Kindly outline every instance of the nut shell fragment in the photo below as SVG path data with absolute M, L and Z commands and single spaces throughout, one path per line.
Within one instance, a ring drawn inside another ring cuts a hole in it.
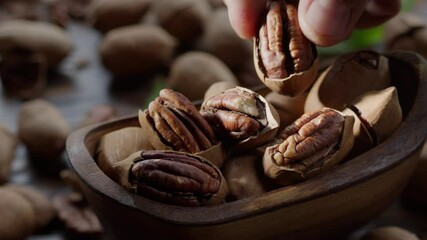
M 96 160 L 98 165 L 103 172 L 108 176 L 117 182 L 118 180 L 112 167 L 115 163 L 125 159 L 131 154 L 140 150 L 148 150 L 152 149 L 151 145 L 148 139 L 149 136 L 144 132 L 142 128 L 138 127 L 127 127 L 108 133 L 101 138 L 96 154 Z
M 120 183 L 130 191 L 137 194 L 165 203 L 186 206 L 198 206 L 213 205 L 223 203 L 228 193 L 227 183 L 219 169 L 209 161 L 202 157 L 192 154 L 173 151 L 153 151 L 140 151 L 133 154 L 124 160 L 115 164 L 114 168 L 121 176 Z
M 400 125 L 403 119 L 402 110 L 399 102 L 397 90 L 395 87 L 389 87 L 383 90 L 368 92 L 356 99 L 354 103 L 343 111 L 344 114 L 355 116 L 355 122 L 353 130 L 355 137 L 354 149 L 352 150 L 352 154 L 358 155 L 379 144 L 389 137 Z
M 360 95 L 370 91 L 374 91 L 384 89 L 390 86 L 391 82 L 391 78 L 389 70 L 388 60 L 385 56 L 373 51 L 359 51 L 340 56 L 328 69 L 322 73 L 313 85 L 308 94 L 305 105 L 305 111 L 309 112 L 322 109 L 323 107 L 327 107 L 342 111 L 360 96 Z
M 266 148 L 263 159 L 263 165 L 265 174 L 280 184 L 287 185 L 298 182 L 325 171 L 337 165 L 350 151 L 354 142 L 353 130 L 354 118 L 351 116 L 346 116 L 335 110 L 329 108 L 325 108 L 315 112 L 306 113 L 302 116 L 291 125 L 283 130 L 274 144 Z

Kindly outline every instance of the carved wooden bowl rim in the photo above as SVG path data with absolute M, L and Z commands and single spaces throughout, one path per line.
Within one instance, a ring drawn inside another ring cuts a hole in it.
M 410 63 L 418 79 L 414 80 L 417 88 L 412 106 L 400 127 L 383 143 L 351 160 L 340 165 L 324 174 L 318 176 L 296 185 L 274 190 L 258 197 L 249 198 L 214 206 L 190 208 L 164 204 L 139 196 L 130 193 L 113 181 L 98 168 L 92 156 L 88 147 L 100 138 L 105 133 L 127 126 L 139 126 L 137 115 L 125 117 L 101 124 L 89 126 L 73 132 L 68 138 L 66 146 L 69 162 L 84 184 L 95 193 L 103 198 L 107 198 L 117 203 L 170 223 L 185 225 L 208 225 L 222 223 L 244 218 L 251 217 L 281 208 L 292 206 L 353 187 L 368 180 L 378 176 L 402 163 L 421 148 L 427 135 L 427 112 L 424 108 L 427 104 L 427 62 L 417 54 L 409 52 L 395 52 L 386 55 L 391 59 Z

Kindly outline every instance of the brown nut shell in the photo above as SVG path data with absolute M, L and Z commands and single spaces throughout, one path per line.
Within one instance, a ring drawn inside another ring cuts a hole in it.
M 303 93 L 292 97 L 284 95 L 279 94 L 275 92 L 270 92 L 264 97 L 277 111 L 280 117 L 280 126 L 279 131 L 283 130 L 286 127 L 291 124 L 297 119 L 304 114 L 304 107 L 307 96 L 307 94 Z
M 384 25 L 384 42 L 387 50 L 392 51 L 399 50 L 414 51 L 420 54 L 425 57 L 427 56 L 427 23 L 426 19 L 419 15 L 412 13 L 408 12 L 404 13 L 403 12 L 397 16 L 393 18 Z
M 373 51 L 359 51 L 343 55 L 336 59 L 334 63 L 322 73 L 313 85 L 308 94 L 305 105 L 305 111 L 309 112 L 322 109 L 324 107 L 333 108 L 342 111 L 353 102 L 361 95 L 369 91 L 374 91 L 384 89 L 390 86 L 391 77 L 389 70 L 388 60 L 385 56 Z
M 210 15 L 211 8 L 206 0 L 182 0 L 178 1 L 174 0 L 157 0 L 153 2 L 146 15 L 146 21 L 151 21 L 155 24 L 157 24 L 163 28 L 176 38 L 179 39 L 182 44 L 187 45 L 193 44 L 195 40 L 203 34 L 205 27 L 205 23 L 207 22 Z
M 206 22 L 205 31 L 196 49 L 207 52 L 219 58 L 230 67 L 233 71 L 239 69 L 244 68 L 248 61 L 251 60 L 252 52 L 252 42 L 249 40 L 243 39 L 238 36 L 229 21 L 228 12 L 226 8 L 217 8 L 209 16 L 209 21 Z
M 9 184 L 4 186 L 5 189 L 12 191 L 18 194 L 28 201 L 32 207 L 35 214 L 35 230 L 39 230 L 46 226 L 53 220 L 56 215 L 56 211 L 53 206 L 51 201 L 49 200 L 47 196 L 35 188 L 22 185 L 13 184 Z
M 403 119 L 402 112 L 398 97 L 397 89 L 394 87 L 390 87 L 379 91 L 372 91 L 365 94 L 356 99 L 354 103 L 343 111 L 344 114 L 355 116 L 355 122 L 353 131 L 355 136 L 355 140 L 354 149 L 352 150 L 352 154 L 359 154 L 379 144 L 389 137 L 400 125 Z
M 236 154 L 229 157 L 225 163 L 221 170 L 227 182 L 230 194 L 228 198 L 232 201 L 261 195 L 273 189 L 276 186 L 264 175 L 262 167 L 262 156 L 259 152 L 249 151 L 242 154 Z
M 317 76 L 319 61 L 315 45 L 308 40 L 303 34 L 300 28 L 298 20 L 297 6 L 287 3 L 283 0 L 277 1 L 268 1 L 266 11 L 265 20 L 259 29 L 258 35 L 254 38 L 253 49 L 254 65 L 259 78 L 263 83 L 273 91 L 284 95 L 295 96 L 307 90 L 315 80 Z
M 186 53 L 178 57 L 172 64 L 167 82 L 172 89 L 183 94 L 192 101 L 202 99 L 205 92 L 212 84 L 219 82 L 226 82 L 237 85 L 238 83 L 237 79 L 228 67 L 218 58 L 208 53 L 195 51 Z
M 151 145 L 148 139 L 149 135 L 146 134 L 142 128 L 138 127 L 127 127 L 109 133 L 103 136 L 101 139 L 96 152 L 96 161 L 99 167 L 105 174 L 111 178 L 116 181 L 118 180 L 116 176 L 112 166 L 117 162 L 123 160 L 133 153 L 140 150 L 148 150 L 152 149 Z
M 35 224 L 36 218 L 33 208 L 30 203 L 23 197 L 17 193 L 8 189 L 2 187 L 0 190 L 0 205 L 2 209 L 0 212 L 0 235 L 2 239 L 14 240 L 18 240 L 27 239 L 33 232 L 35 228 Z
M 133 77 L 152 73 L 157 69 L 168 65 L 173 57 L 176 45 L 176 39 L 160 27 L 148 25 L 138 24 L 115 29 L 106 34 L 100 45 L 100 54 L 103 65 L 116 77 L 120 78 Z
M 17 144 L 17 139 L 14 135 L 9 129 L 4 126 L 0 124 L 0 143 L 1 141 L 0 148 L 0 184 L 5 182 L 7 181 L 11 171 L 11 165 L 15 155 L 15 151 Z
M 272 105 L 266 101 L 264 97 L 257 93 L 249 89 L 238 86 L 227 90 L 204 101 L 201 107 L 200 112 L 203 116 L 210 124 L 220 139 L 227 144 L 240 149 L 247 149 L 264 145 L 275 137 L 280 123 L 279 115 Z
M 140 151 L 133 154 L 124 160 L 115 164 L 114 168 L 121 177 L 120 183 L 130 191 L 137 194 L 165 203 L 186 206 L 200 206 L 220 204 L 225 202 L 225 198 L 228 194 L 228 189 L 226 181 L 219 169 L 208 160 L 200 156 L 183 152 L 169 151 L 153 151 Z
M 63 59 L 69 55 L 73 48 L 73 43 L 65 31 L 57 26 L 48 23 L 23 20 L 11 20 L 7 21 L 0 22 L 0 53 L 3 54 L 15 49 L 24 49 L 31 52 L 35 52 L 43 55 L 46 57 L 48 66 L 53 67 L 59 64 Z
M 65 142 L 67 137 L 71 130 L 66 120 L 58 108 L 54 105 L 44 100 L 39 99 L 27 102 L 23 104 L 20 110 L 18 120 L 18 135 L 19 137 L 25 145 L 30 155 L 39 161 L 46 162 L 57 161 L 65 148 Z
M 88 8 L 88 22 L 95 28 L 104 33 L 116 28 L 130 25 L 137 24 L 144 15 L 150 6 L 153 1 L 151 0 L 122 0 L 118 1 L 112 0 L 93 0 Z
M 345 115 L 335 110 L 329 108 L 325 108 L 315 112 L 306 113 L 280 133 L 278 138 L 273 145 L 267 147 L 264 153 L 263 162 L 264 174 L 279 184 L 284 185 L 288 185 L 302 181 L 315 175 L 328 170 L 337 165 L 341 160 L 345 158 L 352 148 L 354 141 L 353 131 L 354 117 Z

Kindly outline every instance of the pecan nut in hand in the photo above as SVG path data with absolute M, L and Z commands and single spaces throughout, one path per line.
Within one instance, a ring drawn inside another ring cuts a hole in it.
M 266 148 L 263 160 L 263 165 L 265 174 L 279 183 L 285 185 L 291 184 L 305 179 L 313 175 L 329 169 L 339 163 L 350 151 L 354 142 L 353 130 L 354 118 L 351 116 L 346 116 L 335 110 L 329 108 L 325 108 L 315 112 L 307 113 L 302 116 L 292 124 L 284 129 L 279 135 L 278 143 Z
M 200 112 L 205 119 L 209 122 L 217 135 L 224 142 L 232 144 L 238 143 L 242 147 L 250 147 L 262 145 L 271 140 L 275 135 L 279 126 L 279 117 L 275 109 L 260 95 L 248 89 L 241 87 L 235 87 L 213 96 L 205 100 L 202 105 Z
M 265 19 L 263 23 L 260 27 L 259 32 L 254 41 L 254 63 L 259 77 L 264 84 L 272 90 L 281 94 L 294 96 L 308 89 L 315 79 L 318 71 L 318 62 L 316 48 L 303 34 L 299 25 L 298 18 L 298 10 L 296 5 L 292 3 L 288 3 L 284 0 L 270 0 L 267 5 Z
M 225 179 L 219 169 L 209 161 L 204 158 L 197 155 L 182 152 L 172 151 L 150 150 L 152 151 L 140 151 L 131 155 L 126 159 L 117 163 L 114 167 L 120 176 L 120 184 L 132 192 L 160 202 L 176 205 L 187 206 L 201 206 L 219 204 L 225 202 L 225 198 L 228 193 L 228 188 Z
M 223 161 L 221 144 L 217 142 L 215 135 L 211 127 L 208 123 L 202 116 L 191 101 L 182 94 L 169 89 L 162 89 L 156 99 L 150 103 L 148 109 L 139 112 L 139 119 L 141 126 L 148 135 L 153 136 L 149 139 L 154 149 L 161 150 L 170 150 L 181 151 L 196 154 L 200 154 L 219 166 L 221 165 Z

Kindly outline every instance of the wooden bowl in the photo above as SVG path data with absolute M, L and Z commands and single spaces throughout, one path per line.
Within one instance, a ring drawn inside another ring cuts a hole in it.
M 335 239 L 370 221 L 389 205 L 402 190 L 417 164 L 417 156 L 427 135 L 427 113 L 424 108 L 427 104 L 427 62 L 417 54 L 408 52 L 389 53 L 394 84 L 398 89 L 404 114 L 404 122 L 386 141 L 369 151 L 323 174 L 296 185 L 280 188 L 260 196 L 209 207 L 183 207 L 164 204 L 130 193 L 106 176 L 98 167 L 94 160 L 93 155 L 100 138 L 106 133 L 125 127 L 139 125 L 136 115 L 98 125 L 84 128 L 72 133 L 67 140 L 67 153 L 72 167 L 81 179 L 84 193 L 100 220 L 107 234 L 113 239 L 234 239 Z

